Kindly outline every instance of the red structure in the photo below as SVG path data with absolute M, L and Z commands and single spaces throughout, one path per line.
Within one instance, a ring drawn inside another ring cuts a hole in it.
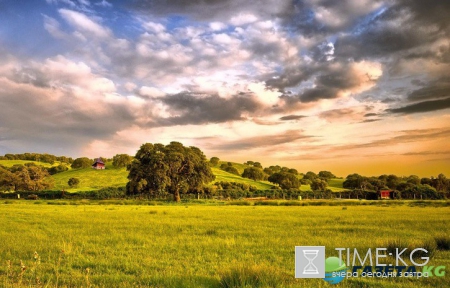
M 92 165 L 93 170 L 94 169 L 102 170 L 105 169 L 105 163 L 100 159 L 102 158 L 98 158 L 94 161 L 96 162 Z
M 380 199 L 389 199 L 393 198 L 391 196 L 392 190 L 380 190 Z

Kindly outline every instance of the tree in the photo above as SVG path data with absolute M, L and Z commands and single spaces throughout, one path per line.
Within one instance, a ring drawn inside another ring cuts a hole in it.
M 70 178 L 68 181 L 68 185 L 71 187 L 75 187 L 79 185 L 78 184 L 80 183 L 80 180 L 77 178 L 72 178 L 74 177 Z
M 259 162 L 255 162 L 254 161 L 253 166 L 257 168 L 263 169 L 262 164 Z
M 332 179 L 332 178 L 336 178 L 336 176 L 332 173 L 329 171 L 320 171 L 318 174 L 319 178 L 321 178 L 325 180 Z
M 93 161 L 86 157 L 82 157 L 74 160 L 71 166 L 71 167 L 75 169 L 80 168 L 88 168 L 92 166 Z
M 229 173 L 236 174 L 234 175 L 239 175 L 240 177 L 240 174 L 238 170 L 236 170 L 238 169 L 232 166 L 228 166 L 223 169 L 223 170 Z
M 241 176 L 245 178 L 251 179 L 255 181 L 262 180 L 264 179 L 265 175 L 262 169 L 254 167 L 247 167 L 249 168 L 245 168 L 243 173 Z
M 12 190 L 17 191 L 38 191 L 46 189 L 53 187 L 54 183 L 53 179 L 45 168 L 37 166 L 32 163 L 28 163 L 25 165 L 15 165 L 7 169 L 3 167 L 0 167 L 0 189 L 8 191 Z
M 304 175 L 303 179 L 310 180 L 312 181 L 313 180 L 317 178 L 318 178 L 317 174 L 313 173 L 315 172 L 309 171 Z
M 136 194 L 145 193 L 153 195 L 166 191 L 174 196 L 174 201 L 180 202 L 180 193 L 185 193 L 203 188 L 203 185 L 210 182 L 215 179 L 207 160 L 202 151 L 196 147 L 186 147 L 178 142 L 172 142 L 168 145 L 147 143 L 142 145 L 136 154 L 135 158 L 129 167 L 129 171 L 127 189 L 127 194 Z
M 220 159 L 217 157 L 211 157 L 210 160 L 210 164 L 213 166 L 217 166 L 219 163 Z
M 277 172 L 279 173 L 275 173 L 268 177 L 268 181 L 272 183 L 278 184 L 283 189 L 299 188 L 300 184 L 300 182 L 298 178 L 294 174 L 285 172 Z
M 114 156 L 113 157 L 113 163 L 112 163 L 115 168 L 122 168 L 126 167 L 131 163 L 133 159 L 130 155 L 126 154 L 118 154 Z
M 314 191 L 325 191 L 326 188 L 328 184 L 326 181 L 320 179 L 316 179 L 312 181 L 311 185 L 311 189 Z
M 288 170 L 288 173 L 295 174 L 293 175 L 298 175 L 298 171 L 296 169 L 292 168 Z
M 48 168 L 48 171 L 50 175 L 53 175 L 59 173 L 64 172 L 68 170 L 68 167 L 66 165 L 62 164 L 59 164 L 61 165 L 50 167 L 52 168 Z

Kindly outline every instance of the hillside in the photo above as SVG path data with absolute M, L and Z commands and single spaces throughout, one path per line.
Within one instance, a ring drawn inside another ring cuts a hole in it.
M 128 181 L 127 179 L 128 173 L 125 168 L 118 169 L 113 167 L 111 163 L 107 162 L 105 170 L 98 170 L 90 168 L 78 169 L 72 169 L 65 172 L 59 173 L 52 176 L 55 180 L 55 185 L 54 190 L 59 190 L 64 189 L 69 192 L 84 191 L 97 190 L 104 187 L 112 187 L 125 186 Z M 77 188 L 69 188 L 68 181 L 71 177 L 80 179 L 80 183 Z
M 105 170 L 97 170 L 89 168 L 81 169 L 69 169 L 68 171 L 56 174 L 52 176 L 55 180 L 55 185 L 53 190 L 65 190 L 71 192 L 97 190 L 106 187 L 114 187 L 125 186 L 128 181 L 127 179 L 128 173 L 125 168 L 117 169 L 113 167 L 111 162 L 107 162 Z M 243 183 L 254 186 L 258 189 L 263 190 L 269 189 L 274 185 L 267 181 L 255 181 L 236 175 L 227 172 L 220 169 L 219 166 L 224 163 L 229 163 L 225 161 L 221 161 L 216 167 L 212 167 L 212 172 L 216 175 L 216 179 L 211 184 L 222 181 Z M 23 165 L 31 162 L 44 167 L 51 167 L 52 165 L 41 162 L 24 160 L 0 160 L 0 164 L 6 167 L 10 167 L 18 164 Z M 328 188 L 334 192 L 344 191 L 342 184 L 345 179 L 330 179 Z M 68 183 L 69 178 L 77 178 L 81 181 L 77 188 L 69 188 Z M 232 162 L 232 165 L 242 174 L 247 165 Z M 299 190 L 306 191 L 310 191 L 311 189 L 309 185 L 302 185 Z M 59 165 L 59 162 L 55 162 L 53 166 Z
M 7 167 L 11 167 L 15 165 L 24 165 L 28 163 L 33 163 L 39 166 L 48 167 L 56 166 L 60 164 L 58 161 L 56 162 L 52 165 L 48 163 L 35 161 L 27 160 L 0 160 L 0 165 Z
M 234 182 L 243 183 L 257 187 L 259 189 L 264 190 L 269 189 L 273 186 L 270 182 L 262 181 L 254 181 L 250 179 L 244 178 L 240 176 L 226 172 L 216 167 L 212 167 L 212 172 L 216 175 L 216 179 L 212 182 L 221 182 L 219 181 Z

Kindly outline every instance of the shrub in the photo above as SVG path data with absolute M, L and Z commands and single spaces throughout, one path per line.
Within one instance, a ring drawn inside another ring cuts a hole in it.
M 77 178 L 72 178 L 74 177 L 70 178 L 68 181 L 68 185 L 71 187 L 75 187 L 79 185 L 78 184 L 80 183 L 80 180 Z

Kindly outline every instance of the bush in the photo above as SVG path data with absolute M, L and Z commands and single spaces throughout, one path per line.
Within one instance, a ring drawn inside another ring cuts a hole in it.
M 81 181 L 77 178 L 71 178 L 68 180 L 68 184 L 70 187 L 74 187 L 78 186 L 78 185 L 80 182 Z

